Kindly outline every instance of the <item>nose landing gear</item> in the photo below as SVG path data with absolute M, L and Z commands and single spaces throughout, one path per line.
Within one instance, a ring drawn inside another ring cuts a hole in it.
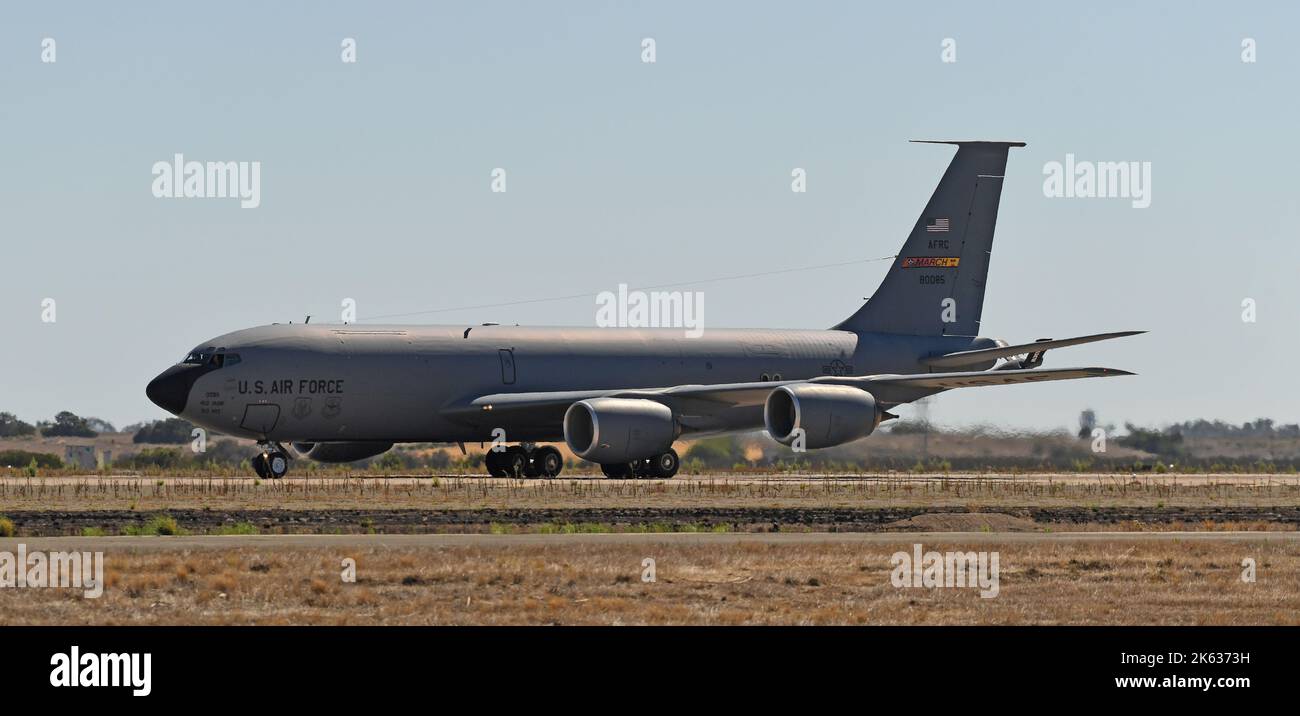
M 280 479 L 286 475 L 289 467 L 289 457 L 284 448 L 277 443 L 259 443 L 259 447 L 263 448 L 262 452 L 255 456 L 251 461 L 253 469 L 260 478 Z

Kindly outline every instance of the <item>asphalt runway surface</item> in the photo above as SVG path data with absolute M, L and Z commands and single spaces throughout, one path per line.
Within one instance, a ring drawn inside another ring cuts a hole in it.
M 359 535 L 265 535 L 138 537 L 53 537 L 0 539 L 0 551 L 14 552 L 23 543 L 27 551 L 194 550 L 206 549 L 339 547 L 426 548 L 477 546 L 565 546 L 592 544 L 620 545 L 629 544 L 812 544 L 826 543 L 845 544 L 1009 544 L 1154 542 L 1215 542 L 1300 544 L 1300 532 L 1091 532 L 1059 533 L 993 532 L 918 532 L 912 533 L 673 533 L 522 534 L 502 535 L 478 534 Z

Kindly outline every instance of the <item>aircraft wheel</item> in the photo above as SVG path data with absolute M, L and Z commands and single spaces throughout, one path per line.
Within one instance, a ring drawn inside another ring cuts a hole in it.
M 506 453 L 489 450 L 484 455 L 483 461 L 485 469 L 494 477 L 505 477 L 508 475 L 503 459 Z
M 666 452 L 659 454 L 652 459 L 652 473 L 654 477 L 667 479 L 674 477 L 677 473 L 680 466 L 680 462 L 678 454 L 671 449 Z
M 559 451 L 555 447 L 547 446 L 538 449 L 534 454 L 533 464 L 540 475 L 549 478 L 557 477 L 563 469 L 563 459 Z
M 258 477 L 264 479 L 268 477 L 268 473 L 265 453 L 259 453 L 250 460 L 251 465 Z
M 531 479 L 540 477 L 542 475 L 540 458 L 542 454 L 542 448 L 537 448 L 529 451 L 525 451 L 525 462 L 523 470 L 523 476 Z
M 504 452 L 500 454 L 501 465 L 507 476 L 517 478 L 525 475 L 528 465 L 527 456 L 523 449 L 516 446 L 512 446 Z
M 601 468 L 603 473 L 607 478 L 614 479 L 625 479 L 633 476 L 632 464 L 627 463 L 602 463 Z
M 273 450 L 264 454 L 267 473 L 272 479 L 278 479 L 282 478 L 287 474 L 289 466 L 289 460 L 286 454 L 278 450 Z
M 647 479 L 657 476 L 655 470 L 655 457 L 638 459 L 631 464 L 632 475 L 639 479 Z

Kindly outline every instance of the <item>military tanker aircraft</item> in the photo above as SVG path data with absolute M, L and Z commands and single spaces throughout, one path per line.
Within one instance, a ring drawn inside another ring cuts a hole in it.
M 493 443 L 483 461 L 493 476 L 554 477 L 564 468 L 561 453 L 548 443 L 564 442 L 579 458 L 597 463 L 609 478 L 671 478 L 679 468 L 675 440 L 765 428 L 771 438 L 796 450 L 824 449 L 868 436 L 901 405 L 951 389 L 1132 374 L 1104 367 L 1040 369 L 1046 350 L 1141 333 L 1128 331 L 1016 344 L 978 335 L 999 202 L 1009 151 L 1023 142 L 951 141 L 957 151 L 878 289 L 856 312 L 830 329 L 708 329 L 694 337 L 678 329 L 441 325 L 275 324 L 236 331 L 203 342 L 147 385 L 146 396 L 165 410 L 211 431 L 257 440 L 260 451 L 251 462 L 259 476 L 284 477 L 294 456 L 325 462 L 349 462 L 377 455 L 402 442 Z

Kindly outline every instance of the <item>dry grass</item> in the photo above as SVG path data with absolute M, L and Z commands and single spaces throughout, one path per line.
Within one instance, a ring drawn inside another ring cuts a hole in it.
M 1110 475 L 928 475 L 882 475 L 795 478 L 743 476 L 684 477 L 663 481 L 584 479 L 518 480 L 448 476 L 416 478 L 324 478 L 263 481 L 247 478 L 36 477 L 0 479 L 0 510 L 82 510 L 105 509 L 157 511 L 173 508 L 249 509 L 421 508 L 426 509 L 637 507 L 859 507 L 938 506 L 967 508 L 1041 506 L 1142 506 L 1146 507 L 1273 506 L 1300 504 L 1300 478 L 1263 475 L 1171 475 L 1134 477 Z
M 89 601 L 73 590 L 0 589 L 0 624 L 700 624 L 1300 624 L 1300 547 L 1282 543 L 1166 542 L 1061 542 L 965 546 L 1000 552 L 1001 594 L 984 600 L 973 589 L 896 589 L 889 583 L 890 554 L 911 547 L 905 537 L 896 544 L 592 544 L 340 549 L 287 547 L 256 549 L 121 552 L 107 555 L 105 596 Z M 340 579 L 343 557 L 356 559 L 358 582 L 349 585 Z M 1246 556 L 1257 560 L 1258 582 L 1243 584 L 1241 562 Z M 642 583 L 642 559 L 656 559 L 657 582 Z M 924 547 L 939 550 L 963 549 L 955 543 Z

